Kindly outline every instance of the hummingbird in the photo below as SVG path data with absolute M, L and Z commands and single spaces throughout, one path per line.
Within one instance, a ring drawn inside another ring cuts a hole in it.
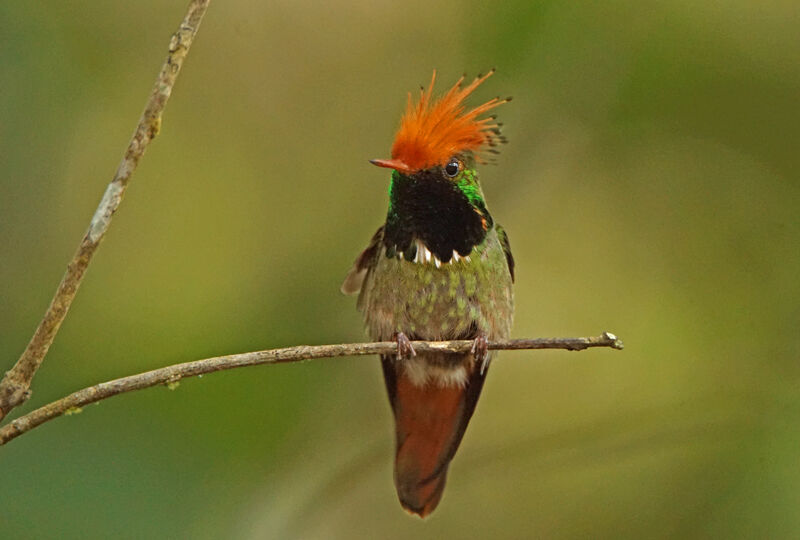
M 488 340 L 508 338 L 512 327 L 514 264 L 507 233 L 489 214 L 475 165 L 487 162 L 486 153 L 497 154 L 496 147 L 506 142 L 495 116 L 484 114 L 512 98 L 495 98 L 468 110 L 463 101 L 493 73 L 493 69 L 465 85 L 463 76 L 444 94 L 434 99 L 435 70 L 427 90 L 423 86 L 416 101 L 409 92 L 406 108 L 391 149 L 391 159 L 370 160 L 373 165 L 391 169 L 388 210 L 385 221 L 356 260 L 340 290 L 346 294 L 358 294 L 357 308 L 361 311 L 368 334 L 376 341 L 397 341 L 397 354 L 381 355 L 383 374 L 395 423 L 396 446 L 394 480 L 399 501 L 406 511 L 424 518 L 436 508 L 442 496 L 448 470 L 479 398 L 493 353 L 488 351 Z M 415 352 L 412 340 L 474 340 L 469 353 Z

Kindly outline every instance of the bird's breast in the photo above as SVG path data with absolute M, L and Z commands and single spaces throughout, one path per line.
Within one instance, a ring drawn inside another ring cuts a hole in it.
M 513 311 L 513 298 L 510 275 L 502 248 L 495 233 L 492 229 L 483 243 L 477 246 L 466 256 L 451 257 L 446 263 L 438 259 L 423 245 L 418 245 L 414 257 L 408 258 L 399 253 L 387 257 L 385 251 L 379 254 L 374 268 L 368 275 L 362 290 L 361 306 L 369 333 L 374 339 L 389 340 L 397 331 L 418 339 L 468 339 L 484 332 L 491 340 L 509 336 Z

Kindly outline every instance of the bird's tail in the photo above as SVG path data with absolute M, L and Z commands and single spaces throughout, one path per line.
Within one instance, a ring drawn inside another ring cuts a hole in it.
M 409 512 L 424 518 L 436 508 L 441 498 L 445 483 L 448 467 L 460 443 L 481 391 L 486 373 L 473 363 L 463 369 L 469 369 L 465 384 L 462 380 L 449 385 L 443 385 L 438 381 L 428 381 L 422 384 L 413 382 L 401 363 L 389 357 L 382 357 L 384 376 L 395 418 L 396 434 L 395 484 L 401 505 Z

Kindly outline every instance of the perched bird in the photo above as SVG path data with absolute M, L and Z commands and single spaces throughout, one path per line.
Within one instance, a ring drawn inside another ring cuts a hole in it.
M 368 333 L 374 340 L 397 342 L 397 355 L 383 355 L 381 361 L 396 428 L 395 484 L 401 505 L 409 512 L 424 518 L 436 508 L 442 495 L 448 469 L 475 408 L 489 365 L 488 340 L 508 338 L 512 326 L 514 264 L 506 232 L 494 221 L 487 208 L 474 165 L 485 162 L 485 153 L 497 153 L 494 146 L 506 142 L 494 117 L 482 115 L 511 99 L 494 98 L 468 111 L 463 102 L 494 70 L 464 86 L 464 76 L 438 100 L 432 97 L 436 74 L 416 102 L 409 93 L 407 106 L 392 147 L 391 159 L 370 161 L 375 165 L 392 169 L 386 220 L 354 263 L 341 288 L 343 294 L 359 293 L 358 308 L 363 314 Z M 474 339 L 471 354 L 415 352 L 410 340 L 445 340 Z

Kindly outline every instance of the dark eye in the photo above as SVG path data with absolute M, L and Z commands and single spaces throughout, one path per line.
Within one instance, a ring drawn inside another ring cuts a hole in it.
M 460 169 L 460 164 L 458 160 L 453 159 L 445 166 L 444 170 L 448 177 L 452 177 L 456 176 Z

